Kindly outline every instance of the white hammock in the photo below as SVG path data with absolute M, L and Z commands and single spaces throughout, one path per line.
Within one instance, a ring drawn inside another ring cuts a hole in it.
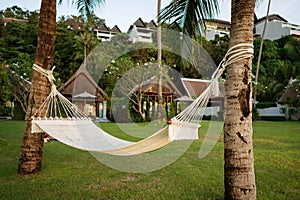
M 252 57 L 253 53 L 253 44 L 239 44 L 229 49 L 224 58 L 212 76 L 212 82 L 201 95 L 195 99 L 195 101 L 175 117 L 171 119 L 172 123 L 150 136 L 138 142 L 131 142 L 119 139 L 107 133 L 94 124 L 91 119 L 61 94 L 57 91 L 56 86 L 53 84 L 54 78 L 52 74 L 52 70 L 46 70 L 34 64 L 33 69 L 46 76 L 51 84 L 51 91 L 49 95 L 38 110 L 32 117 L 32 133 L 47 132 L 53 137 L 66 144 L 81 149 L 91 151 L 98 151 L 116 155 L 120 155 L 125 156 L 130 155 L 134 155 L 155 150 L 160 148 L 175 140 L 198 139 L 198 129 L 203 116 L 204 108 L 212 95 L 218 95 L 218 78 L 221 76 L 227 65 L 242 59 Z

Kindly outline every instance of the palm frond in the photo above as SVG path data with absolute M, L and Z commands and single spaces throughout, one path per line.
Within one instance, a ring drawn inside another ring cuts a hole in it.
M 162 21 L 165 22 L 169 20 L 178 24 L 182 28 L 184 33 L 196 39 L 196 34 L 203 34 L 205 30 L 205 19 L 210 19 L 214 17 L 219 11 L 218 0 L 173 0 L 169 5 L 162 9 L 161 16 Z
M 76 6 L 77 10 L 82 14 L 86 16 L 91 14 L 94 13 L 95 8 L 105 3 L 105 0 L 72 0 L 72 4 Z

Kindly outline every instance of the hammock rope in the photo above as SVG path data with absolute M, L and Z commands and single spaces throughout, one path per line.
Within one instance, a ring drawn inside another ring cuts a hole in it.
M 180 113 L 171 119 L 171 124 L 155 133 L 151 136 L 139 142 L 129 142 L 112 136 L 95 125 L 87 115 L 73 104 L 58 91 L 54 83 L 55 79 L 53 75 L 54 67 L 50 70 L 44 69 L 36 64 L 33 65 L 33 69 L 47 77 L 51 85 L 51 90 L 48 96 L 32 117 L 32 133 L 41 132 L 46 132 L 62 142 L 77 148 L 92 151 L 99 151 L 117 155 L 134 155 L 154 150 L 162 147 L 175 140 L 190 139 L 198 139 L 198 129 L 207 104 L 211 96 L 219 96 L 219 79 L 223 73 L 227 66 L 241 60 L 253 57 L 253 44 L 242 43 L 234 46 L 229 49 L 224 57 L 211 77 L 211 83 L 195 100 Z
M 201 120 L 204 112 L 203 108 L 208 104 L 209 98 L 213 95 L 218 96 L 219 91 L 218 80 L 220 78 L 227 66 L 244 59 L 253 57 L 253 44 L 246 44 L 242 43 L 234 46 L 229 49 L 224 57 L 211 77 L 211 84 L 197 97 L 193 103 L 172 119 L 172 123 L 199 123 Z
M 58 119 L 58 118 L 62 119 L 65 118 L 70 119 L 81 118 L 81 119 L 85 118 L 87 119 L 88 117 L 84 112 L 79 109 L 73 104 L 57 90 L 56 86 L 54 83 L 55 79 L 53 75 L 53 71 L 55 67 L 52 68 L 52 70 L 47 70 L 35 64 L 33 66 L 33 70 L 35 70 L 48 78 L 49 81 L 51 86 L 51 90 L 49 95 L 48 96 L 39 108 L 33 115 L 33 118 L 42 118 L 47 119 L 47 118 L 51 119 L 54 118 Z M 44 112 L 42 111 L 46 110 L 45 114 L 46 115 L 42 116 Z

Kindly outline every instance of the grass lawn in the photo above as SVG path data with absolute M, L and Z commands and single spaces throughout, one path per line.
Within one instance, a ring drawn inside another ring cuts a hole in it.
M 78 150 L 55 141 L 45 144 L 42 171 L 32 176 L 21 176 L 16 173 L 21 146 L 25 123 L 21 121 L 0 121 L 0 199 L 222 199 L 224 191 L 223 186 L 223 145 L 222 136 L 211 152 L 204 158 L 200 160 L 198 154 L 204 136 L 203 132 L 207 127 L 207 123 L 203 123 L 200 132 L 200 139 L 193 142 L 188 151 L 175 162 L 168 166 L 157 171 L 139 174 L 121 172 L 110 168 L 99 162 L 88 152 Z M 255 166 L 257 190 L 257 199 L 300 199 L 300 122 L 254 122 L 254 140 Z M 100 126 L 109 132 L 114 132 L 118 129 L 115 123 L 105 123 Z

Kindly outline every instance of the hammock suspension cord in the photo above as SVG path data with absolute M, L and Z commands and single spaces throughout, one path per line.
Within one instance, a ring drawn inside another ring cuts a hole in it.
M 218 66 L 216 70 L 212 75 L 211 80 L 211 84 L 205 89 L 203 93 L 194 100 L 192 104 L 187 107 L 180 113 L 172 119 L 172 123 L 199 123 L 202 119 L 203 114 L 205 110 L 203 108 L 208 104 L 209 98 L 213 95 L 218 96 L 219 90 L 218 79 L 220 78 L 227 66 L 232 64 L 243 59 L 249 58 L 253 58 L 253 44 L 242 43 L 233 46 L 229 49 L 224 57 Z
M 51 85 L 51 89 L 50 93 L 38 110 L 34 113 L 33 117 L 41 118 L 46 119 L 60 119 L 64 118 L 71 119 L 76 119 L 74 118 L 83 119 L 88 118 L 88 117 L 84 112 L 79 109 L 66 98 L 58 91 L 57 90 L 56 86 L 54 83 L 55 79 L 53 75 L 53 71 L 55 67 L 52 68 L 52 70 L 47 70 L 35 64 L 34 63 L 33 68 L 33 69 L 45 76 L 46 76 L 49 81 Z M 42 116 L 43 111 L 45 111 L 46 109 L 45 116 Z

